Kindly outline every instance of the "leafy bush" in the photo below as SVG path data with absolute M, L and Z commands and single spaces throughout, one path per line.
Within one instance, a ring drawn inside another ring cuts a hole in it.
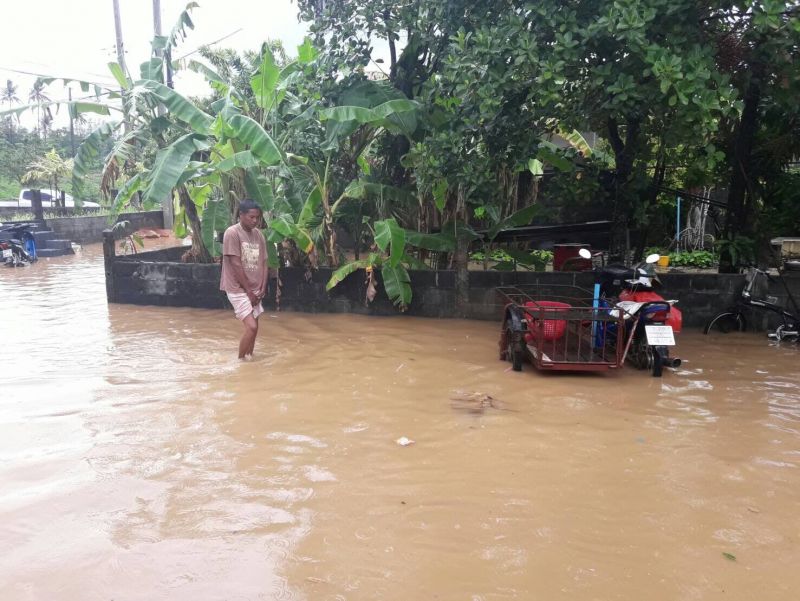
M 673 253 L 669 254 L 670 261 L 670 265 L 675 266 L 681 266 L 701 268 L 709 268 L 714 266 L 717 262 L 717 258 L 715 254 L 709 251 L 699 250 Z
M 756 244 L 754 240 L 745 236 L 730 236 L 727 238 L 722 238 L 716 241 L 715 247 L 720 255 L 727 254 L 730 258 L 731 263 L 735 266 L 745 266 L 754 264 L 756 259 Z
M 548 263 L 552 262 L 553 258 L 553 252 L 544 250 L 531 250 L 525 251 L 514 249 L 494 249 L 489 255 L 488 260 L 495 262 L 491 269 L 502 271 L 513 271 L 517 267 L 528 270 L 539 271 L 543 271 Z M 470 253 L 471 260 L 478 261 L 484 261 L 487 255 L 481 251 Z
M 21 187 L 19 183 L 7 177 L 0 175 L 0 199 L 6 200 L 17 199 Z

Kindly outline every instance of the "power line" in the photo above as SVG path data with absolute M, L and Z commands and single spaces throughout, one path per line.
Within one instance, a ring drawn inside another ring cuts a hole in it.
M 72 80 L 78 82 L 82 81 L 93 85 L 104 86 L 114 85 L 113 81 L 103 82 L 97 82 L 84 79 L 55 76 L 51 74 L 46 74 L 33 72 L 15 68 L 0 66 L 0 70 L 32 76 L 42 78 L 47 78 L 67 80 Z
M 200 51 L 201 48 L 208 47 L 215 45 L 225 40 L 242 31 L 244 28 L 240 28 L 218 39 L 207 44 L 204 44 L 194 50 L 183 55 L 174 60 L 178 61 L 182 60 L 187 57 Z

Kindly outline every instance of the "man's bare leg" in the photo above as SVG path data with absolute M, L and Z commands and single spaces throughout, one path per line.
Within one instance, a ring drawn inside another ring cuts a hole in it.
M 251 355 L 253 351 L 256 336 L 258 329 L 258 323 L 251 313 L 246 318 L 242 320 L 244 331 L 239 346 L 239 359 L 244 359 L 246 355 Z
M 251 356 L 254 354 L 254 348 L 257 337 L 259 327 L 258 322 L 258 317 L 254 317 L 253 319 L 255 323 L 255 333 L 253 334 L 252 341 L 250 345 L 248 354 Z

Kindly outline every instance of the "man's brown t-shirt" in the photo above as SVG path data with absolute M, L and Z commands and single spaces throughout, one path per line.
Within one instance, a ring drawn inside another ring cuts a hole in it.
M 223 239 L 223 249 L 222 272 L 220 284 L 220 290 L 232 293 L 241 293 L 246 292 L 235 278 L 231 262 L 231 256 L 239 256 L 251 291 L 258 291 L 264 278 L 266 267 L 266 246 L 264 237 L 261 231 L 254 227 L 249 233 L 238 223 L 231 226 L 225 231 Z

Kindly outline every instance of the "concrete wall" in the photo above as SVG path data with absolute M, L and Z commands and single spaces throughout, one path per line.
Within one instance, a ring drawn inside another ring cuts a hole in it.
M 0 220 L 9 219 L 13 216 L 22 213 L 33 214 L 33 209 L 30 207 L 0 207 Z M 57 214 L 69 217 L 72 213 L 74 209 L 70 208 L 45 208 L 44 212 L 48 214 Z M 79 210 L 84 214 L 89 214 L 98 212 L 102 209 L 96 208 L 83 208 Z
M 220 264 L 184 264 L 179 259 L 187 248 L 173 248 L 106 260 L 107 287 L 110 302 L 220 309 L 228 306 L 225 296 L 218 289 L 220 274 Z M 280 270 L 281 287 L 280 310 L 311 312 L 336 312 L 395 316 L 398 312 L 378 284 L 378 296 L 368 306 L 365 302 L 366 286 L 364 271 L 353 273 L 329 293 L 324 290 L 332 270 L 322 268 L 308 273 L 303 268 L 285 268 Z M 664 284 L 663 293 L 666 298 L 679 300 L 686 327 L 700 327 L 711 317 L 727 306 L 734 304 L 745 282 L 742 275 L 698 274 L 676 274 L 661 275 Z M 496 272 L 470 272 L 469 304 L 464 317 L 485 320 L 499 320 L 502 313 L 502 302 L 495 289 L 503 285 L 537 285 L 543 290 L 555 293 L 559 286 L 578 286 L 590 290 L 594 281 L 589 273 Z M 413 298 L 407 314 L 429 317 L 455 317 L 455 271 L 413 271 L 411 275 Z M 270 283 L 266 307 L 276 310 L 274 278 Z M 787 278 L 796 299 L 800 300 L 800 277 Z M 785 292 L 778 283 L 769 293 L 785 299 Z M 754 325 L 764 327 L 768 325 L 763 316 L 750 320 Z
M 102 241 L 104 230 L 109 228 L 109 216 L 84 216 L 82 217 L 63 217 L 47 219 L 45 224 L 58 234 L 60 238 L 83 244 Z M 120 214 L 116 221 L 130 221 L 132 230 L 152 228 L 163 228 L 163 211 L 154 211 Z

